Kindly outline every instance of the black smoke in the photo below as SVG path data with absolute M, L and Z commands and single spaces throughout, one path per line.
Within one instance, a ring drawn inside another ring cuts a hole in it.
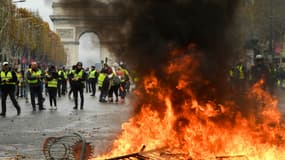
M 204 53 L 199 70 L 201 79 L 208 81 L 207 85 L 196 82 L 193 84 L 197 84 L 195 91 L 198 97 L 206 97 L 220 102 L 229 93 L 227 89 L 226 75 L 229 68 L 229 64 L 237 55 L 234 54 L 235 47 L 238 47 L 232 35 L 237 34 L 232 28 L 236 8 L 238 5 L 238 0 L 119 0 L 107 1 L 110 3 L 103 3 L 102 1 L 90 0 L 80 0 L 81 5 L 89 6 L 83 9 L 81 14 L 90 17 L 97 15 L 96 8 L 89 7 L 93 5 L 95 6 L 99 4 L 103 7 L 109 6 L 106 14 L 110 13 L 110 8 L 118 15 L 121 17 L 123 22 L 120 27 L 122 32 L 118 34 L 111 30 L 104 36 L 111 37 L 113 39 L 122 40 L 122 44 L 118 49 L 111 46 L 107 46 L 117 54 L 117 56 L 127 62 L 129 68 L 138 72 L 140 77 L 155 70 L 160 80 L 171 84 L 171 80 L 166 80 L 167 75 L 163 74 L 163 69 L 171 59 L 168 55 L 169 51 L 174 48 L 181 48 L 185 47 L 190 43 L 195 43 L 198 49 Z M 184 98 L 178 95 L 174 95 L 177 103 Z M 87 18 L 86 24 L 91 22 Z M 94 25 L 94 31 L 97 29 Z M 67 2 L 70 0 L 64 0 Z

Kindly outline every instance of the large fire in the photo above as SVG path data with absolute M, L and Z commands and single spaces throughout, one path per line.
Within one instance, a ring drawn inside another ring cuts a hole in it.
M 199 62 L 194 54 L 187 54 L 182 50 L 175 50 L 169 54 L 174 58 L 168 64 L 165 69 L 165 73 L 170 77 L 177 77 L 173 78 L 157 79 L 156 72 L 152 72 L 143 78 L 144 87 L 142 92 L 136 91 L 137 96 L 147 96 L 152 98 L 142 104 L 140 111 L 126 123 L 122 124 L 122 132 L 114 142 L 110 153 L 95 159 L 102 159 L 108 157 L 114 157 L 137 152 L 145 145 L 145 150 L 151 150 L 161 148 L 167 148 L 172 151 L 178 153 L 183 153 L 185 159 L 201 159 L 210 160 L 225 156 L 236 156 L 243 155 L 251 160 L 280 160 L 285 159 L 285 145 L 284 140 L 285 132 L 284 125 L 281 121 L 281 114 L 278 110 L 278 101 L 261 88 L 262 80 L 251 87 L 247 92 L 246 97 L 255 103 L 248 103 L 247 106 L 239 106 L 233 101 L 228 100 L 221 104 L 217 104 L 214 100 L 205 101 L 201 103 L 193 92 L 193 86 L 192 82 L 200 81 L 201 84 L 211 83 L 199 78 Z M 242 108 L 251 107 L 250 112 L 245 117 L 239 109 Z M 192 47 L 196 47 L 190 45 L 190 50 L 196 52 Z

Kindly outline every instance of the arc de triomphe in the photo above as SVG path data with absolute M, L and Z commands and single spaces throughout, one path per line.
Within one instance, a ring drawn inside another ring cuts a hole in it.
M 90 32 L 94 33 L 98 36 L 100 43 L 100 56 L 102 60 L 108 57 L 109 59 L 112 58 L 112 53 L 104 46 L 112 47 L 112 52 L 121 51 L 124 42 L 124 38 L 119 35 L 111 35 L 114 34 L 122 34 L 121 28 L 120 26 L 124 23 L 121 17 L 117 15 L 112 5 L 108 5 L 101 2 L 97 2 L 95 0 L 90 4 L 87 5 L 80 3 L 80 0 L 71 0 L 63 2 L 59 0 L 54 0 L 52 5 L 53 11 L 53 15 L 49 16 L 54 24 L 54 31 L 60 36 L 64 46 L 67 57 L 67 66 L 70 66 L 74 64 L 78 61 L 79 41 L 80 37 L 85 33 Z M 119 40 L 113 37 L 121 37 Z

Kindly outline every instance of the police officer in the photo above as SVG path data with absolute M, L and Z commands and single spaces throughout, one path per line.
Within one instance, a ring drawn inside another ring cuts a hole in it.
M 27 77 L 28 83 L 30 87 L 30 91 L 31 101 L 33 109 L 33 111 L 36 111 L 35 97 L 38 96 L 39 111 L 40 110 L 45 110 L 45 108 L 43 106 L 43 100 L 42 89 L 41 85 L 43 77 L 44 77 L 42 72 L 38 67 L 37 63 L 35 62 L 34 61 L 31 65 L 31 69 L 27 71 Z
M 84 97 L 83 92 L 84 86 L 84 82 L 86 78 L 86 75 L 83 68 L 82 67 L 82 62 L 78 62 L 76 65 L 76 68 L 73 74 L 72 80 L 73 86 L 74 90 L 73 88 L 74 99 L 75 105 L 73 109 L 78 109 L 78 93 L 79 91 L 81 101 L 80 105 L 80 109 L 82 110 L 84 105 Z
M 8 62 L 4 62 L 3 64 L 3 68 L 0 74 L 1 87 L 2 95 L 2 111 L 0 115 L 4 117 L 6 116 L 6 100 L 8 95 L 9 95 L 12 102 L 17 111 L 17 115 L 19 116 L 21 112 L 21 109 L 15 97 L 15 88 L 17 84 L 17 77 L 16 73 L 9 68 Z
M 255 60 L 255 65 L 253 66 L 251 70 L 253 82 L 254 83 L 258 82 L 259 80 L 263 80 L 264 82 L 264 90 L 267 87 L 270 79 L 270 75 L 269 68 L 265 63 L 264 61 L 264 57 L 261 55 L 256 55 Z

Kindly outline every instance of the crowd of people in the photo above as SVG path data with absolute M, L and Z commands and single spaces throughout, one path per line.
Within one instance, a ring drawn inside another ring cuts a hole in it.
M 248 68 L 241 62 L 240 62 L 233 66 L 229 72 L 229 77 L 231 85 L 233 90 L 244 92 L 246 88 L 251 86 L 259 81 L 263 81 L 263 89 L 267 90 L 269 93 L 274 94 L 274 90 L 278 87 L 282 87 L 282 84 L 285 79 L 285 70 L 279 66 L 275 64 L 271 63 L 266 63 L 266 62 L 265 58 L 261 55 L 259 54 L 255 56 L 254 65 L 249 68 Z
M 84 110 L 84 92 L 91 93 L 90 96 L 96 96 L 97 86 L 99 90 L 99 102 L 102 103 L 123 103 L 126 96 L 130 89 L 130 75 L 124 63 L 120 62 L 121 64 L 115 63 L 111 66 L 106 63 L 103 64 L 101 68 L 97 68 L 94 66 L 83 68 L 82 62 L 77 62 L 71 69 L 67 69 L 63 66 L 58 67 L 54 65 L 50 65 L 45 69 L 40 67 L 36 62 L 32 62 L 30 66 L 25 70 L 19 71 L 11 66 L 7 61 L 2 64 L 2 70 L 0 74 L 0 78 L 2 109 L 0 116 L 5 117 L 6 115 L 6 101 L 8 96 L 9 96 L 17 112 L 18 117 L 21 113 L 21 108 L 16 99 L 22 97 L 26 99 L 26 103 L 31 103 L 33 113 L 37 111 L 37 104 L 39 111 L 46 110 L 44 106 L 45 99 L 43 94 L 48 95 L 49 99 L 49 105 L 51 110 L 57 110 L 57 98 L 67 95 L 71 100 L 71 95 L 73 95 L 74 106 L 73 109 L 75 110 L 79 109 Z M 78 102 L 80 97 L 80 105 Z M 35 102 L 37 97 L 37 103 Z M 27 94 L 30 93 L 30 96 Z

